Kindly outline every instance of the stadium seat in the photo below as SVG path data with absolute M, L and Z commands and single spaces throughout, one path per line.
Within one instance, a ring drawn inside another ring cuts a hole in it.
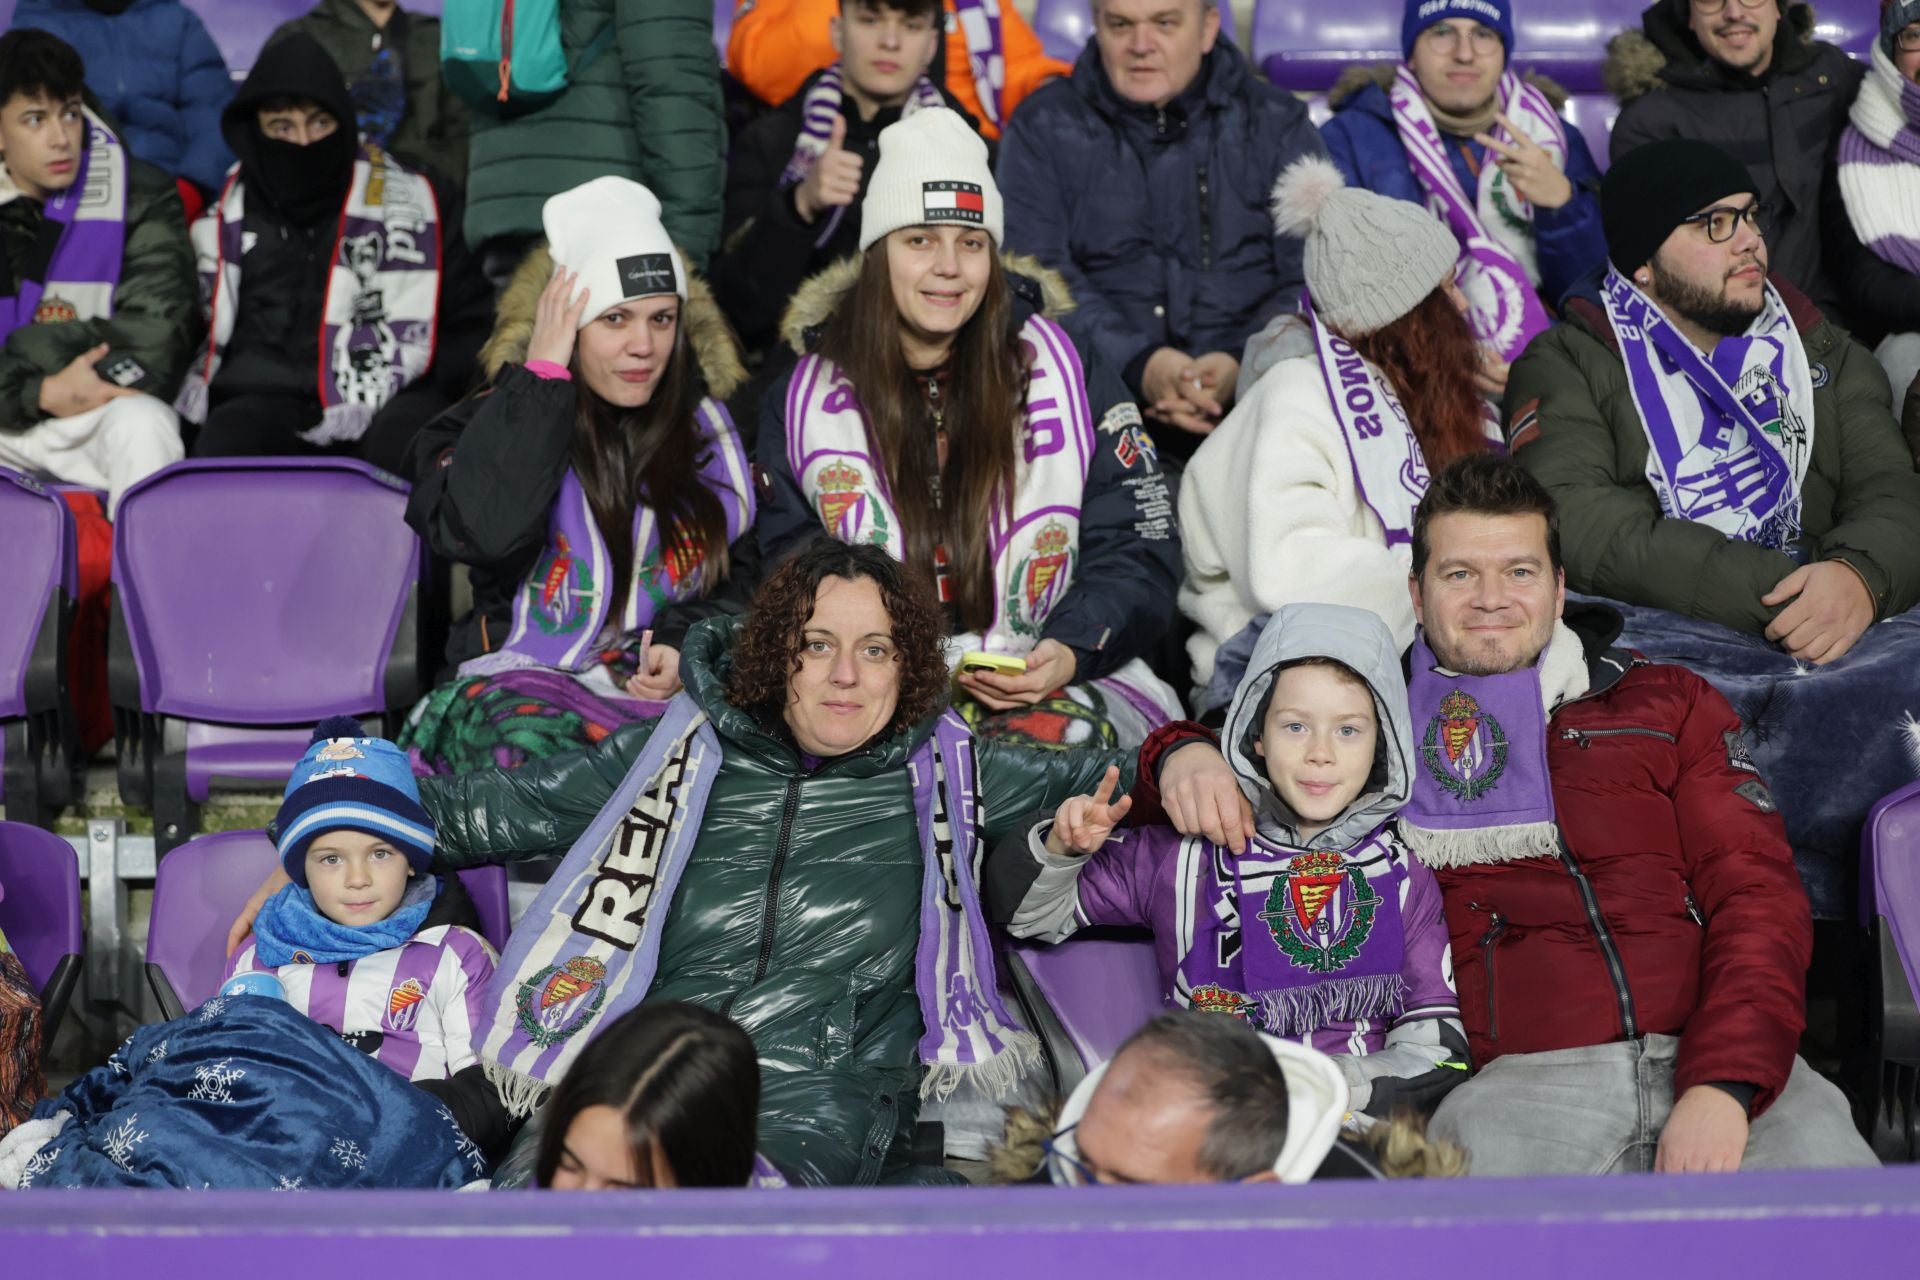
M 0 822 L 0 931 L 38 990 L 42 1011 L 42 1051 L 44 1060 L 66 1011 L 83 967 L 82 907 L 78 863 L 73 847 L 57 835 L 19 821 Z
M 714 0 L 713 11 L 713 41 L 722 68 L 726 68 L 726 54 L 732 22 L 735 14 L 735 0 Z
M 420 615 L 423 566 L 422 546 L 403 518 L 409 488 L 396 478 L 357 461 L 231 458 L 179 462 L 132 486 L 123 497 L 115 527 L 109 667 L 123 800 L 153 807 L 157 848 L 163 853 L 193 835 L 213 777 L 278 785 L 308 745 L 313 724 L 331 715 L 386 718 L 389 733 L 421 694 Z
M 276 851 L 264 830 L 204 834 L 179 847 L 157 867 L 146 951 L 146 974 L 166 1019 L 175 1018 L 212 996 L 218 988 L 227 966 L 224 944 L 229 928 L 247 900 L 277 865 Z M 474 900 L 485 938 L 497 951 L 504 947 L 510 927 L 506 874 L 502 867 L 490 866 L 460 871 L 460 880 Z
M 1028 1025 L 1043 1042 L 1055 1092 L 1066 1097 L 1087 1073 L 1108 1059 L 1134 1030 L 1166 1007 L 1152 941 L 1146 934 L 1092 931 L 1054 945 L 1012 941 L 1007 950 L 1008 979 Z
M 81 767 L 79 735 L 67 683 L 67 650 L 78 585 L 75 533 L 71 510 L 48 486 L 17 472 L 0 467 L 0 598 L 8 603 L 0 612 L 0 801 L 12 819 L 46 827 L 55 811 L 79 797 Z
M 1920 1159 L 1920 934 L 1920 782 L 1891 793 L 1872 808 L 1862 832 L 1861 915 L 1870 936 L 1872 985 L 1868 1002 L 1867 1068 L 1859 1116 L 1863 1132 L 1884 1156 L 1889 1145 L 1908 1162 Z

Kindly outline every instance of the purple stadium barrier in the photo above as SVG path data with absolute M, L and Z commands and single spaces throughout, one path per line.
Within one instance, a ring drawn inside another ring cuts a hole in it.
M 43 1054 L 51 1046 L 81 971 L 84 951 L 78 861 L 72 847 L 61 837 L 19 821 L 0 822 L 0 931 L 41 995 Z
M 418 696 L 418 604 L 422 557 L 418 539 L 403 521 L 408 487 L 392 476 L 350 459 L 235 459 L 193 460 L 172 465 L 132 486 L 123 497 L 115 527 L 110 674 L 121 752 L 121 791 L 130 804 L 151 802 L 163 850 L 190 836 L 214 775 L 270 784 L 283 781 L 306 745 L 312 725 L 328 716 L 403 713 Z M 184 750 L 167 750 L 162 726 L 167 719 L 190 721 Z
M 51 488 L 15 471 L 0 470 L 0 599 L 8 603 L 0 612 L 0 799 L 14 818 L 45 826 L 54 811 L 71 800 L 79 752 L 78 733 L 66 685 L 66 647 L 78 581 L 74 522 L 69 508 Z
M 1862 832 L 1861 918 L 1868 927 L 1873 951 L 1873 999 L 1869 1000 L 1868 1093 L 1860 1108 L 1871 1125 L 1876 1146 L 1884 1148 L 1889 1137 L 1909 1161 L 1920 1158 L 1920 983 L 1920 782 L 1886 796 L 1871 809 Z
M 213 996 L 226 970 L 224 944 L 228 929 L 248 898 L 277 864 L 277 854 L 265 831 L 253 830 L 202 835 L 173 850 L 157 867 L 146 953 L 148 979 L 166 1016 L 174 1017 Z M 504 947 L 510 927 L 506 874 L 500 866 L 488 866 L 460 871 L 461 882 L 473 897 L 487 941 L 497 950 Z
M 1363 1271 L 1372 1259 L 1416 1266 L 1424 1280 L 1511 1274 L 1578 1280 L 1654 1275 L 1714 1276 L 1843 1275 L 1890 1277 L 1906 1274 L 1920 1230 L 1920 1170 L 1892 1169 L 1722 1176 L 1407 1182 L 1318 1182 L 1296 1187 L 1248 1186 L 880 1190 L 438 1194 L 429 1192 L 219 1193 L 188 1195 L 114 1191 L 0 1196 L 0 1252 L 11 1275 L 83 1280 L 255 1274 L 267 1258 L 275 1280 L 337 1280 L 343 1267 L 375 1265 L 381 1275 L 523 1280 L 530 1276 L 905 1277 L 915 1280 L 1191 1276 L 1268 1269 L 1326 1275 Z
M 1022 942 L 1009 944 L 1008 977 L 1028 1023 L 1045 1045 L 1057 1092 L 1065 1096 L 1084 1075 L 1107 1060 L 1140 1025 L 1166 1007 L 1152 940 L 1085 937 L 1050 945 Z

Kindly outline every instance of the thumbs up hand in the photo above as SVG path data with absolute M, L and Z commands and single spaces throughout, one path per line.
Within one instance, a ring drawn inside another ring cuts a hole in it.
M 858 198 L 865 157 L 858 152 L 844 149 L 846 122 L 844 116 L 835 116 L 827 150 L 820 156 L 794 193 L 796 211 L 804 222 L 811 224 L 816 221 L 823 209 L 851 205 Z

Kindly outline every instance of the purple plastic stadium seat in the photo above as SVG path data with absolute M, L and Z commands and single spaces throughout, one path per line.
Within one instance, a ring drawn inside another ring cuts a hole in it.
M 1871 934 L 1876 962 L 1873 968 L 1877 998 L 1869 1000 L 1870 1018 L 1867 1087 L 1861 1110 L 1870 1139 L 1884 1139 L 1889 1131 L 1905 1149 L 1905 1160 L 1920 1158 L 1920 988 L 1920 782 L 1891 793 L 1872 808 L 1862 832 L 1861 915 Z
M 264 831 L 254 830 L 201 835 L 174 850 L 157 867 L 146 951 L 146 968 L 150 984 L 166 1017 L 176 1017 L 214 995 L 226 970 L 224 944 L 229 928 L 245 903 L 277 864 L 277 852 Z M 506 874 L 502 867 L 490 866 L 460 871 L 460 880 L 473 898 L 485 938 L 497 951 L 505 945 L 510 926 Z
M 1064 1096 L 1089 1071 L 1103 1062 L 1143 1023 L 1166 1008 L 1151 938 L 1083 936 L 1052 945 L 1013 941 L 1008 947 L 1008 976 L 1029 1026 L 1045 1043 L 1057 1090 Z
M 1609 141 L 1612 124 L 1619 112 L 1618 106 L 1610 96 L 1604 93 L 1585 94 L 1577 93 L 1569 97 L 1564 114 L 1583 135 L 1596 166 L 1604 173 L 1609 165 Z
M 735 0 L 714 0 L 713 9 L 713 41 L 722 69 L 726 67 L 727 48 L 730 36 L 730 31 L 735 12 Z
M 39 991 L 42 1008 L 43 1057 L 51 1046 L 82 968 L 83 944 L 80 885 L 76 853 L 65 840 L 37 827 L 12 821 L 0 823 L 0 931 Z
M 13 819 L 42 825 L 77 792 L 75 776 L 80 765 L 77 728 L 66 684 L 66 647 L 77 589 L 76 541 L 71 510 L 48 486 L 17 472 L 0 467 L 0 600 L 7 602 L 0 610 L 0 797 Z
M 423 559 L 418 538 L 404 522 L 407 485 L 356 460 L 233 459 L 179 462 L 134 485 L 124 494 L 115 528 L 110 673 L 120 753 L 120 793 L 130 804 L 152 803 L 162 851 L 191 836 L 214 776 L 271 784 L 284 780 L 309 740 L 311 726 L 329 715 L 402 716 L 420 694 L 418 613 Z M 185 721 L 185 749 L 165 751 L 164 724 Z

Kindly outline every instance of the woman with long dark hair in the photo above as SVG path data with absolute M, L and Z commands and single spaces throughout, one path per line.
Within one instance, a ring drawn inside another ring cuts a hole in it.
M 956 636 L 948 655 L 958 665 L 959 706 L 982 733 L 1042 745 L 1136 742 L 1177 708 L 1177 698 L 1141 662 L 1167 630 L 1180 557 L 1168 479 L 1122 381 L 1053 318 L 1072 309 L 1063 284 L 1034 263 L 1001 258 L 1002 207 L 982 142 L 953 112 L 929 108 L 887 128 L 862 210 L 861 252 L 803 285 L 789 311 L 785 336 L 801 358 L 789 379 L 764 399 L 758 463 L 770 483 L 759 527 L 761 551 L 772 560 L 822 536 L 881 546 L 935 586 Z M 962 659 L 970 651 L 1009 660 L 993 671 Z
M 625 179 L 602 178 L 548 200 L 544 216 L 551 248 L 528 259 L 503 297 L 497 329 L 484 355 L 493 381 L 424 431 L 409 519 L 441 556 L 470 566 L 475 607 L 454 629 L 448 655 L 459 674 L 422 701 L 401 738 L 423 772 L 501 767 L 599 741 L 620 724 L 654 714 L 679 688 L 679 647 L 692 622 L 717 612 L 737 612 L 751 591 L 759 558 L 751 536 L 756 501 L 746 453 L 720 400 L 744 377 L 735 343 L 703 284 L 690 278 L 659 220 L 659 203 L 646 188 Z
M 1187 565 L 1179 604 L 1198 627 L 1189 644 L 1201 713 L 1226 705 L 1259 631 L 1249 625 L 1286 603 L 1334 603 L 1369 609 L 1388 623 L 1401 650 L 1412 643 L 1414 622 L 1408 589 L 1412 514 L 1432 475 L 1458 456 L 1503 446 L 1497 418 L 1474 386 L 1480 355 L 1454 275 L 1459 250 L 1451 232 L 1417 204 L 1345 186 L 1339 171 L 1326 159 L 1307 158 L 1289 167 L 1274 188 L 1277 230 L 1304 238 L 1308 296 L 1302 314 L 1277 321 L 1248 345 L 1237 407 L 1194 454 L 1179 498 Z M 1216 652 L 1245 631 L 1224 666 L 1216 670 Z

